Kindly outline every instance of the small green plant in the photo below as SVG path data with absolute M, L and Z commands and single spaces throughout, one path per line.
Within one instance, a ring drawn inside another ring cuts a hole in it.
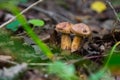
M 44 21 L 39 19 L 31 19 L 27 22 L 33 25 L 34 26 L 36 26 L 41 27 L 45 25 Z
M 12 22 L 5 27 L 8 29 L 9 29 L 14 32 L 17 31 L 21 24 L 18 20 L 16 20 Z M 43 27 L 45 23 L 44 22 L 43 20 L 35 19 L 31 19 L 27 22 L 33 25 L 35 28 L 35 26 L 39 27 Z
M 12 22 L 6 26 L 6 28 L 12 30 L 13 31 L 17 31 L 20 25 L 19 21 L 17 20 L 16 20 Z
M 60 61 L 55 61 L 57 62 L 53 62 L 50 66 L 49 64 L 48 69 L 49 74 L 53 74 L 61 78 L 61 80 L 77 80 L 77 78 L 75 74 L 75 69 L 73 65 L 71 64 L 72 65 L 68 65 Z

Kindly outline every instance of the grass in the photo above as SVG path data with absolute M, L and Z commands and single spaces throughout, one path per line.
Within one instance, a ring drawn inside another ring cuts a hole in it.
M 18 42 L 15 41 L 10 39 L 10 35 L 6 35 L 5 33 L 5 35 L 1 34 L 0 37 L 1 37 L 0 40 L 0 48 L 1 46 L 3 50 L 7 49 L 13 56 L 15 56 L 18 61 L 22 62 L 33 63 L 31 62 L 35 63 L 34 62 L 40 63 L 41 61 L 40 57 L 37 56 L 41 56 L 36 54 L 35 53 L 32 47 L 27 45 L 23 45 L 22 43 Z M 55 48 L 55 49 L 51 51 L 48 46 L 39 39 L 39 38 L 33 31 L 27 23 L 27 21 L 23 15 L 19 15 L 20 11 L 15 5 L 11 4 L 10 5 L 6 4 L 9 6 L 2 5 L 4 6 L 0 6 L 0 7 L 4 9 L 4 8 L 8 10 L 13 13 L 13 14 L 17 16 L 17 20 L 21 23 L 23 28 L 27 33 L 33 40 L 36 44 L 50 60 L 53 60 L 54 56 L 53 51 L 54 53 L 57 52 L 62 52 L 59 49 Z M 95 74 L 91 74 L 92 78 L 89 80 L 97 80 L 101 77 L 109 66 L 111 63 L 112 65 L 111 60 L 114 59 L 119 60 L 118 58 L 120 57 L 114 58 L 112 58 L 113 55 L 116 48 L 120 43 L 120 41 L 116 43 L 112 48 L 109 54 L 107 61 L 101 70 L 99 71 Z M 50 69 L 53 69 L 52 71 L 49 71 L 54 73 L 54 71 L 54 67 L 57 66 L 58 66 L 58 69 L 57 68 L 55 69 L 59 71 L 58 72 L 55 72 L 56 73 L 57 73 L 61 74 L 58 76 L 62 77 L 60 76 L 61 75 L 65 77 L 67 76 L 62 75 L 62 72 L 61 72 L 63 70 L 63 74 L 65 70 L 64 71 L 64 67 L 65 67 L 65 69 L 68 67 L 68 66 L 64 64 L 65 63 L 55 63 L 54 65 L 54 62 L 52 68 L 50 65 Z M 68 57 L 71 58 L 69 59 L 67 59 L 69 58 L 65 56 L 67 61 L 68 61 L 71 59 L 73 59 L 77 56 Z M 14 44 L 12 44 L 10 43 L 14 42 Z M 73 76 L 74 74 L 72 74 L 72 71 L 71 72 L 71 73 Z M 11 51 L 11 52 L 9 51 L 10 49 Z M 63 65 L 61 66 L 58 65 Z M 60 71 L 59 70 L 61 69 L 61 71 Z M 14 55 L 13 53 L 14 51 Z M 114 65 L 116 65 L 115 63 Z M 65 66 L 67 66 L 66 68 Z M 69 78 L 69 75 L 68 76 Z
M 0 6 L 4 9 L 6 9 L 13 13 L 13 14 L 17 16 L 17 20 L 21 23 L 23 28 L 32 39 L 39 47 L 47 57 L 51 60 L 53 59 L 54 55 L 53 54 L 46 44 L 42 42 L 39 38 L 33 31 L 27 23 L 27 21 L 24 16 L 19 14 L 20 12 L 19 8 L 15 5 L 13 4 L 6 4 L 7 5 L 9 6 L 5 6 L 5 4 L 3 6 Z

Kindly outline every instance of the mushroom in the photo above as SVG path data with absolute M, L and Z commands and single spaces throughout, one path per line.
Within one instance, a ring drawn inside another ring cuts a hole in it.
M 62 22 L 56 25 L 56 30 L 57 32 L 61 32 L 62 33 L 61 40 L 61 49 L 64 50 L 70 50 L 71 48 L 71 39 L 69 35 L 71 32 L 72 31 L 70 31 L 73 24 L 72 24 L 68 22 Z
M 86 37 L 90 35 L 91 34 L 91 30 L 90 30 L 89 26 L 85 25 L 87 24 L 81 23 L 80 23 L 73 25 L 71 28 L 71 32 L 75 34 L 75 38 L 74 36 L 73 41 L 71 45 L 71 52 L 74 52 L 78 50 L 80 46 L 80 44 L 82 40 L 83 37 Z

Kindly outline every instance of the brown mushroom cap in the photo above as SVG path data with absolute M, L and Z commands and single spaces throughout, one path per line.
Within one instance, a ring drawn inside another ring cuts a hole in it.
M 91 33 L 91 29 L 90 29 L 88 25 L 87 27 L 87 25 L 83 23 L 81 23 L 73 25 L 73 27 L 71 27 L 71 31 L 78 36 L 89 36 Z
M 58 33 L 59 32 L 67 34 L 70 34 L 72 32 L 70 30 L 73 25 L 74 24 L 72 24 L 68 22 L 62 22 L 58 24 L 57 24 L 55 29 Z

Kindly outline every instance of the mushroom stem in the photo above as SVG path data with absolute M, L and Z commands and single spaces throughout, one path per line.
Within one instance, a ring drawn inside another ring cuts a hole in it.
M 71 47 L 71 52 L 77 51 L 79 49 L 81 40 L 82 40 L 82 38 L 78 36 L 75 36 L 73 39 L 73 41 Z
M 62 34 L 61 39 L 61 49 L 66 50 L 70 50 L 71 48 L 71 40 L 69 35 L 67 34 Z

